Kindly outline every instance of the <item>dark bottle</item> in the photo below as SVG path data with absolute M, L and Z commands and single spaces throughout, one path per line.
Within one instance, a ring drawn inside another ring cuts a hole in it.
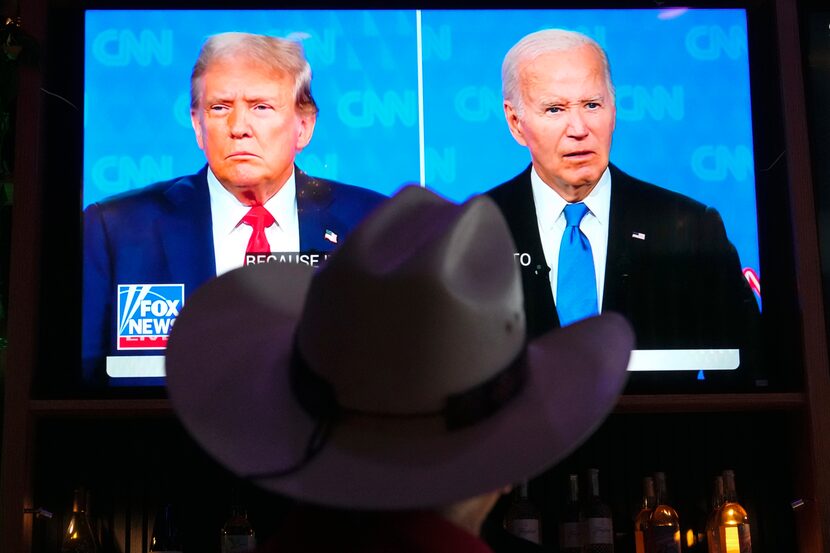
M 74 491 L 72 513 L 63 538 L 60 553 L 98 553 L 100 547 L 91 525 L 87 511 L 88 499 L 88 495 L 82 487 Z
M 528 497 L 528 486 L 526 482 L 522 482 L 514 491 L 512 501 L 507 510 L 504 520 L 504 526 L 507 531 L 518 537 L 537 544 L 541 544 L 541 518 L 538 510 Z
M 643 480 L 643 497 L 640 511 L 635 518 L 634 525 L 635 547 L 636 553 L 645 553 L 645 537 L 649 527 L 650 519 L 656 505 L 656 496 L 653 478 L 646 476 Z
M 657 503 L 651 515 L 646 536 L 646 553 L 681 553 L 679 516 L 674 508 L 669 505 L 665 474 L 659 472 L 654 474 Z
M 561 515 L 559 523 L 559 541 L 561 553 L 580 553 L 582 549 L 581 514 L 579 499 L 578 475 L 571 473 L 568 477 L 568 493 L 566 497 L 566 502 Z
M 614 536 L 611 509 L 601 500 L 599 488 L 599 471 L 595 469 L 588 469 L 589 494 L 583 512 L 583 552 L 588 553 L 614 553 Z
M 232 493 L 232 500 L 230 517 L 225 522 L 221 530 L 221 553 L 241 553 L 251 551 L 256 548 L 255 532 L 247 516 L 247 510 L 239 498 L 238 493 L 234 490 Z
M 169 503 L 162 506 L 157 513 L 153 528 L 149 551 L 155 553 L 182 553 L 183 551 L 181 536 L 173 506 Z

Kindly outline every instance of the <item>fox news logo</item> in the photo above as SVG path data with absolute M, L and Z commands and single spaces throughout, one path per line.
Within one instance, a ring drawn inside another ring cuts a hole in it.
M 118 350 L 158 350 L 165 349 L 172 326 L 184 303 L 184 284 L 138 284 L 124 285 L 118 284 Z

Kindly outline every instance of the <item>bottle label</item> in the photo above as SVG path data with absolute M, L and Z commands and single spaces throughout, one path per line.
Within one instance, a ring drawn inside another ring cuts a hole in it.
M 510 523 L 511 533 L 518 537 L 537 544 L 541 544 L 540 533 L 540 524 L 538 519 L 515 519 Z
M 611 518 L 588 518 L 586 521 L 586 542 L 588 545 L 597 544 L 613 544 L 613 527 Z
M 751 553 L 751 545 L 750 528 L 749 524 L 742 524 L 738 526 L 722 526 L 719 528 L 720 546 L 720 553 Z
M 243 553 L 254 550 L 256 546 L 255 537 L 250 535 L 224 535 L 222 538 L 222 542 L 221 553 Z
M 560 524 L 560 545 L 562 549 L 577 549 L 581 547 L 581 533 L 580 524 L 577 522 L 564 522 Z
M 649 541 L 651 546 L 648 550 L 657 553 L 681 553 L 680 534 L 679 530 L 669 526 L 655 526 L 649 529 Z
M 720 540 L 720 549 L 722 553 L 740 553 L 740 546 L 737 527 L 733 526 L 722 526 L 719 528 Z

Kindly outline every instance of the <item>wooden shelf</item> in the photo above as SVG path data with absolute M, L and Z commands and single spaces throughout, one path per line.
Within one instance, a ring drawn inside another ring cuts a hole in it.
M 616 408 L 614 413 L 639 413 L 658 412 L 662 413 L 727 412 L 745 412 L 778 410 L 783 411 L 794 411 L 802 409 L 806 406 L 806 396 L 802 393 L 756 393 L 754 394 L 696 394 L 642 395 L 628 395 L 622 396 Z
M 173 415 L 169 400 L 165 399 L 70 399 L 68 400 L 30 400 L 29 406 L 30 411 L 34 417 L 91 417 L 103 415 L 107 416 L 140 417 L 171 416 Z
M 622 396 L 614 412 L 620 414 L 645 413 L 746 412 L 767 411 L 795 411 L 803 409 L 806 405 L 806 398 L 804 393 L 768 393 L 764 394 L 702 394 L 628 395 Z M 119 417 L 144 417 L 173 416 L 172 408 L 168 399 L 74 399 L 70 400 L 32 400 L 28 403 L 33 416 L 44 418 L 57 417 L 89 417 L 101 415 Z

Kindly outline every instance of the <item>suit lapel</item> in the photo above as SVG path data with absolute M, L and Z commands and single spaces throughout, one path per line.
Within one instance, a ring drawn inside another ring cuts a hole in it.
M 517 253 L 530 255 L 530 265 L 520 264 L 525 295 L 525 309 L 528 321 L 528 327 L 531 335 L 537 335 L 551 328 L 560 326 L 550 286 L 549 265 L 545 258 L 538 227 L 538 223 L 530 176 L 531 165 L 526 170 L 504 186 L 504 190 L 509 192 L 501 197 L 500 205 L 508 222 L 516 244 Z
M 539 232 L 536 211 L 530 178 L 530 166 L 524 172 L 519 175 L 504 188 L 511 191 L 500 203 L 516 243 L 517 253 L 531 255 L 531 266 L 535 271 L 542 270 L 548 270 L 548 265 L 545 259 Z
M 295 176 L 301 252 L 331 252 L 345 235 L 347 230 L 336 215 L 336 195 L 329 181 L 308 176 L 302 171 L 295 167 Z
M 216 275 L 216 268 L 213 244 L 212 225 L 206 167 L 196 175 L 177 180 L 164 194 L 169 203 L 169 212 L 157 222 L 164 252 L 171 275 L 175 275 L 176 280 L 181 279 L 185 285 L 185 293 L 190 294 L 202 283 Z
M 603 302 L 603 311 L 610 310 L 628 313 L 631 294 L 631 286 L 636 277 L 637 265 L 635 261 L 644 247 L 647 237 L 640 228 L 647 219 L 647 214 L 641 213 L 642 203 L 636 199 L 637 191 L 636 182 L 613 165 L 610 165 L 612 186 L 610 216 Z

